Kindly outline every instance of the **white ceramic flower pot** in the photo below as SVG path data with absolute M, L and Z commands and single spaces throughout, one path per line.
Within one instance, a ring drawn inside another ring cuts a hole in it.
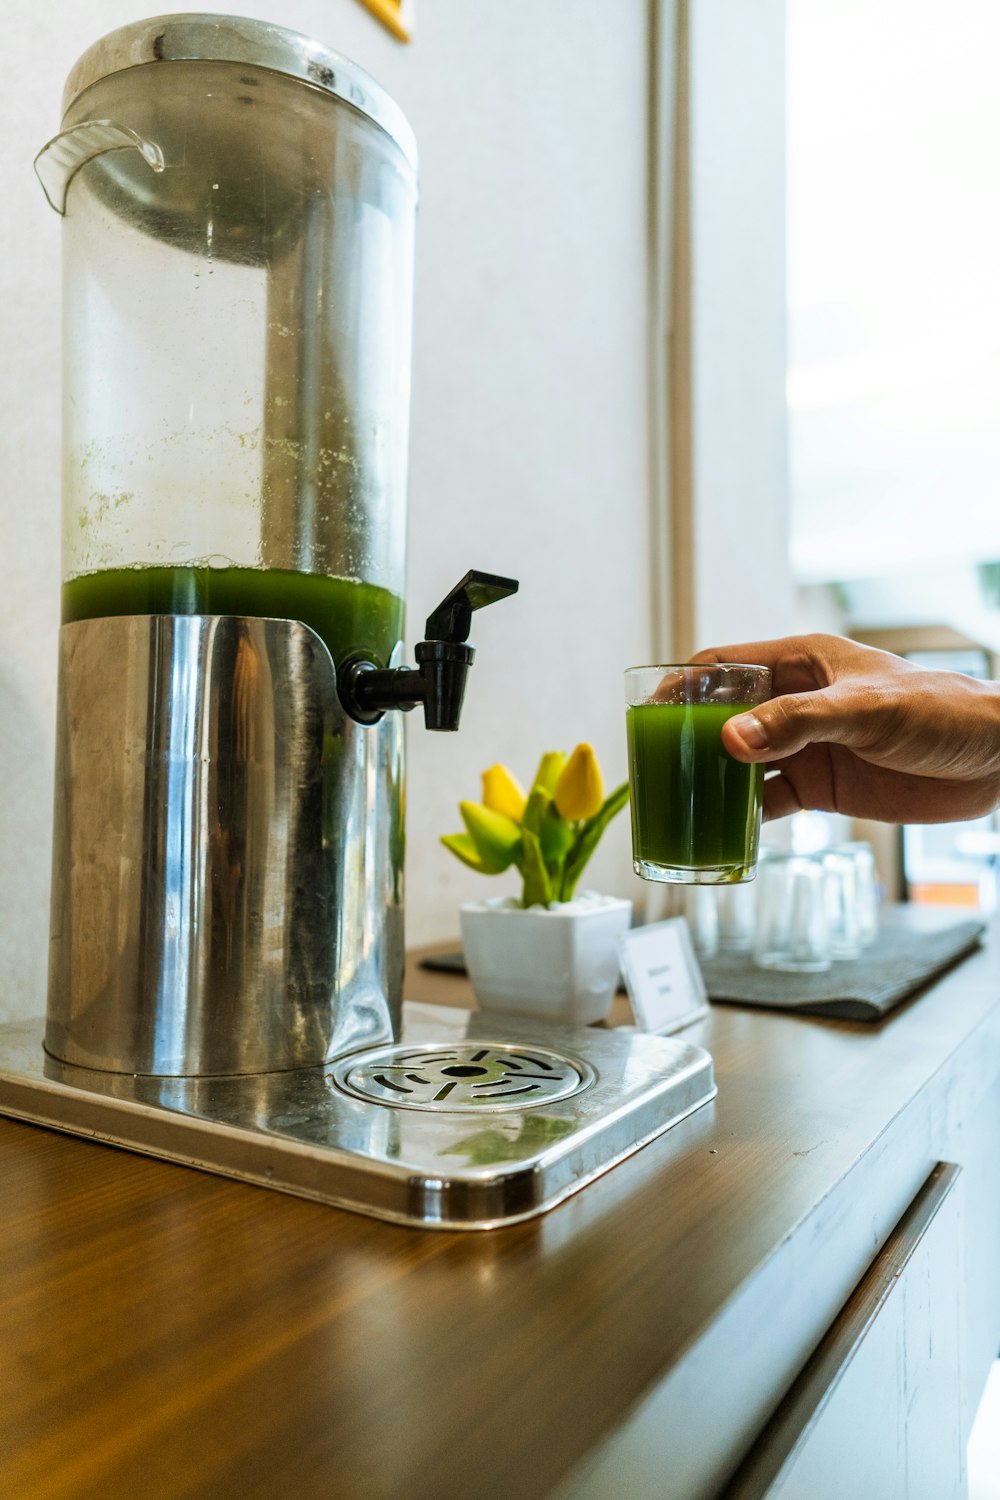
M 618 940 L 631 924 L 631 901 L 587 894 L 567 903 L 522 909 L 508 897 L 464 904 L 460 911 L 462 937 L 469 975 L 481 1008 L 583 1026 L 604 1019 L 610 1010 L 619 975 Z

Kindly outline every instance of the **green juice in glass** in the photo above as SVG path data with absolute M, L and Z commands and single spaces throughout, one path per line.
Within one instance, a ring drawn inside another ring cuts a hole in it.
M 403 607 L 400 597 L 373 584 L 290 570 L 184 565 L 124 568 L 81 574 L 62 585 L 62 623 L 107 616 L 162 614 L 219 614 L 299 620 L 311 628 L 326 644 L 335 663 L 359 651 L 385 667 L 402 633 Z
M 721 743 L 721 728 L 728 718 L 747 711 L 754 705 L 727 703 L 682 704 L 646 703 L 629 706 L 626 714 L 630 773 L 633 856 L 637 872 L 650 879 L 699 883 L 722 883 L 747 879 L 756 865 L 763 789 L 763 767 L 740 764 L 727 753 Z

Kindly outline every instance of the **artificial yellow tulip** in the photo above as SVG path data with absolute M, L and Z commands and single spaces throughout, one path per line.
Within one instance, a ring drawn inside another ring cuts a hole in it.
M 592 817 L 601 809 L 604 801 L 604 785 L 599 763 L 591 745 L 587 743 L 580 743 L 573 752 L 556 782 L 553 800 L 560 815 L 569 820 L 580 820 Z
M 506 816 L 519 824 L 523 818 L 527 800 L 525 792 L 517 779 L 509 769 L 498 762 L 482 773 L 482 804 L 492 811 Z
M 463 863 L 483 875 L 500 875 L 514 865 L 523 878 L 522 907 L 571 901 L 584 869 L 609 822 L 628 802 L 628 783 L 624 783 L 605 799 L 602 773 L 591 745 L 582 742 L 569 758 L 561 751 L 547 752 L 542 758 L 528 797 L 510 771 L 499 762 L 483 773 L 483 802 L 461 802 L 459 806 L 466 832 L 446 835 L 440 841 Z
M 551 795 L 562 772 L 566 765 L 568 757 L 561 751 L 550 751 L 543 755 L 537 770 L 531 788 L 540 788 L 547 792 Z
M 522 834 L 519 825 L 506 815 L 490 809 L 481 804 L 464 801 L 459 803 L 459 809 L 467 830 L 485 866 L 495 873 L 499 873 L 508 868 L 522 850 Z
M 482 874 L 496 874 L 502 871 L 484 862 L 474 842 L 468 833 L 441 836 L 440 842 L 453 853 L 466 865 Z

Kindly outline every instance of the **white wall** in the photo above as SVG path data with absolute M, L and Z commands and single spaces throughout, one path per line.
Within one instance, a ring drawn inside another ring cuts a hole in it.
M 784 148 L 785 96 L 784 48 L 785 0 L 691 0 L 691 313 L 693 356 L 692 476 L 694 503 L 694 642 L 700 646 L 734 644 L 788 633 L 794 626 L 794 600 L 789 556 L 787 426 L 784 396 L 786 374 L 785 193 Z
M 592 739 L 612 782 L 625 774 L 620 671 L 650 652 L 645 315 L 647 1 L 422 0 L 414 45 L 401 47 L 353 0 L 283 0 L 282 5 L 215 0 L 211 9 L 275 19 L 321 37 L 368 68 L 404 105 L 419 138 L 422 162 L 413 384 L 409 633 L 412 642 L 430 608 L 470 565 L 520 576 L 523 593 L 476 619 L 477 651 L 463 730 L 456 736 L 427 736 L 415 721 L 410 730 L 408 913 L 411 942 L 454 934 L 456 903 L 486 888 L 436 844 L 438 834 L 458 826 L 455 802 L 478 793 L 478 770 L 500 758 L 528 777 L 541 749 Z M 98 36 L 144 13 L 117 0 L 7 0 L 4 79 L 0 97 L 5 252 L 0 262 L 0 519 L 4 544 L 0 618 L 0 1015 L 37 1013 L 44 1007 L 55 659 L 59 577 L 58 224 L 32 177 L 31 157 L 58 128 L 61 87 L 72 61 Z M 622 818 L 593 864 L 593 883 L 624 894 L 635 890 Z

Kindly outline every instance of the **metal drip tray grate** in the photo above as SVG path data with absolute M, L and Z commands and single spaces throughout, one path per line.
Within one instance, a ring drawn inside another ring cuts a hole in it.
M 525 1048 L 497 1042 L 477 1042 L 437 1048 L 387 1047 L 349 1060 L 333 1071 L 336 1085 L 357 1098 L 414 1110 L 479 1113 L 529 1108 L 569 1098 L 593 1083 L 593 1070 L 585 1063 L 543 1047 Z

